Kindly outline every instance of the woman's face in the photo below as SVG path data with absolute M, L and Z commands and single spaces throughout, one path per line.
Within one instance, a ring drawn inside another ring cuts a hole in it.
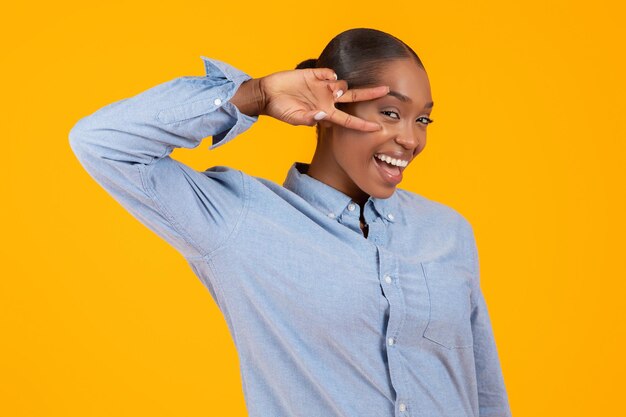
M 411 59 L 392 60 L 384 66 L 377 85 L 388 85 L 391 91 L 388 95 L 372 100 L 344 104 L 345 112 L 369 121 L 379 123 L 383 128 L 375 132 L 364 132 L 345 128 L 325 121 L 319 122 L 324 132 L 315 152 L 308 174 L 350 196 L 358 203 L 364 203 L 368 197 L 387 198 L 391 196 L 402 179 L 404 169 L 426 145 L 426 131 L 433 105 L 429 82 L 426 72 Z M 382 161 L 377 156 L 396 158 L 395 167 Z

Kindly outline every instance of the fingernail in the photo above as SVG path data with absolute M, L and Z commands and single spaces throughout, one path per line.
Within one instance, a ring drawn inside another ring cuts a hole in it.
M 342 96 L 343 95 L 343 91 L 342 90 L 338 90 L 335 94 L 336 98 L 338 98 Z
M 338 78 L 337 74 L 336 73 L 333 74 L 335 79 L 336 81 Z
M 323 111 L 319 111 L 314 117 L 314 119 L 318 121 L 323 119 L 328 115 Z

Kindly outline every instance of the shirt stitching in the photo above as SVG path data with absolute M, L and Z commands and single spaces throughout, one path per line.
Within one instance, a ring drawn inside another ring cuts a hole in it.
M 212 258 L 216 253 L 224 248 L 228 247 L 235 237 L 239 231 L 240 227 L 244 220 L 248 212 L 250 197 L 250 189 L 247 176 L 241 171 L 237 170 L 238 173 L 241 179 L 242 190 L 243 194 L 243 203 L 238 217 L 233 227 L 228 235 L 216 248 L 209 252 L 205 254 L 207 257 Z
M 180 235 L 188 245 L 198 253 L 203 254 L 201 247 L 194 240 L 175 219 L 156 195 L 156 191 L 147 184 L 146 171 L 153 168 L 156 165 L 153 163 L 143 165 L 138 165 L 138 171 L 141 179 L 141 183 L 145 193 L 146 193 L 155 204 L 159 211 L 168 222 Z M 167 154 L 167 150 L 163 153 Z M 157 160 L 164 160 L 160 158 Z

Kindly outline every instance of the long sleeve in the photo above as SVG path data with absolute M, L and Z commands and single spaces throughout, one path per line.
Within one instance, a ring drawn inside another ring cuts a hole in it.
M 479 406 L 479 417 L 511 417 L 511 412 L 493 331 L 487 306 L 480 284 L 479 260 L 475 238 L 470 225 L 468 242 L 472 256 L 474 274 L 472 282 L 471 295 L 472 308 L 471 317 L 471 323 L 474 341 L 473 346 L 476 370 Z
M 107 192 L 136 218 L 173 246 L 186 258 L 205 256 L 225 244 L 238 223 L 247 204 L 247 191 L 245 177 L 241 171 L 222 166 L 214 166 L 203 172 L 197 171 L 169 156 L 176 147 L 196 148 L 205 137 L 212 136 L 213 142 L 209 149 L 221 146 L 249 128 L 258 118 L 243 114 L 229 101 L 242 83 L 252 77 L 225 63 L 202 56 L 205 66 L 206 76 L 183 76 L 153 87 L 133 97 L 114 102 L 79 120 L 69 133 L 70 147 L 84 168 Z

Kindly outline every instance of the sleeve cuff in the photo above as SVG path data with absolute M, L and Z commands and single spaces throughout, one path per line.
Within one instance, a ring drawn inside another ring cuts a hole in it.
M 250 75 L 222 61 L 202 56 L 205 66 L 206 76 L 211 78 L 229 81 L 233 83 L 227 98 L 222 105 L 222 109 L 228 113 L 235 121 L 234 125 L 220 133 L 212 137 L 212 143 L 208 149 L 212 150 L 227 143 L 235 137 L 248 129 L 258 120 L 258 116 L 249 116 L 240 112 L 238 108 L 229 101 L 233 96 L 243 82 L 252 78 Z

